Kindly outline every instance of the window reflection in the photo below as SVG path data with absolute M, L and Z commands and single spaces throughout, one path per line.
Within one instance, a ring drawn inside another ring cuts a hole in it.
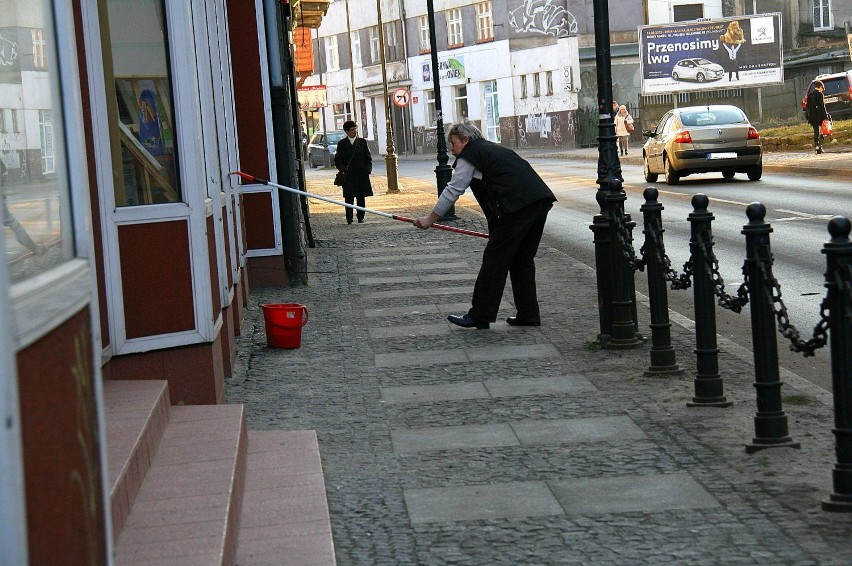
M 167 32 L 162 0 L 106 0 L 109 19 L 108 44 L 111 49 L 116 102 L 112 119 L 115 135 L 113 142 L 120 145 L 120 157 L 115 159 L 116 206 L 126 206 L 177 202 L 181 199 L 177 166 L 177 149 L 175 143 L 171 82 L 169 72 Z
M 6 262 L 12 283 L 17 283 L 53 267 L 70 258 L 72 253 L 68 237 L 69 229 L 65 173 L 58 167 L 58 157 L 63 151 L 60 106 L 56 103 L 55 94 L 58 90 L 58 70 L 53 61 L 53 27 L 40 2 L 34 3 L 29 0 L 0 0 L 0 122 L 0 214 L 3 218 Z

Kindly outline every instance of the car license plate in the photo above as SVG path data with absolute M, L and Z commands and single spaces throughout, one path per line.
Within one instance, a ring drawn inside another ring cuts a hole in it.
M 824 103 L 828 104 L 837 102 L 841 99 L 840 98 L 839 96 L 836 96 L 832 97 L 827 97 L 824 99 Z
M 707 153 L 707 159 L 711 160 L 718 159 L 734 159 L 738 157 L 737 152 L 723 152 L 719 153 Z

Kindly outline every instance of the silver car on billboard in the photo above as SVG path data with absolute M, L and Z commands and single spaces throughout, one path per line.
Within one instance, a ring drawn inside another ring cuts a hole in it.
M 695 173 L 720 172 L 725 179 L 732 179 L 736 173 L 745 173 L 751 181 L 758 181 L 762 175 L 762 147 L 759 133 L 750 123 L 744 112 L 739 107 L 728 105 L 709 105 L 678 108 L 671 110 L 664 115 L 654 130 L 644 130 L 643 135 L 648 138 L 643 147 L 644 176 L 647 182 L 656 182 L 659 174 L 663 174 L 669 186 L 677 184 L 682 177 Z
M 673 68 L 672 73 L 672 78 L 677 81 L 690 80 L 700 82 L 720 80 L 724 75 L 724 70 L 722 66 L 703 58 L 691 58 L 678 61 Z

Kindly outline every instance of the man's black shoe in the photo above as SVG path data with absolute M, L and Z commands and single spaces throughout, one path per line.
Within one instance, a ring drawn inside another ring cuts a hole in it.
M 470 316 L 469 313 L 461 316 L 455 315 L 448 315 L 447 320 L 456 325 L 465 328 L 489 329 L 490 325 L 488 322 L 484 322 L 478 321 Z
M 512 326 L 533 326 L 537 327 L 542 325 L 540 319 L 522 320 L 517 317 L 508 317 L 506 320 L 507 323 Z

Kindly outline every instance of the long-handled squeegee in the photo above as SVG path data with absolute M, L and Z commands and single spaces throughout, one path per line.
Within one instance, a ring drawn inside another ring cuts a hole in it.
M 410 223 L 414 223 L 414 219 L 375 210 L 339 201 L 329 198 L 282 185 L 239 171 L 233 171 L 231 175 L 237 175 L 248 182 L 261 184 L 271 186 L 289 192 L 301 195 L 361 211 L 367 212 L 391 219 Z M 432 224 L 431 227 L 467 235 L 485 238 L 489 238 L 489 234 L 438 224 Z

